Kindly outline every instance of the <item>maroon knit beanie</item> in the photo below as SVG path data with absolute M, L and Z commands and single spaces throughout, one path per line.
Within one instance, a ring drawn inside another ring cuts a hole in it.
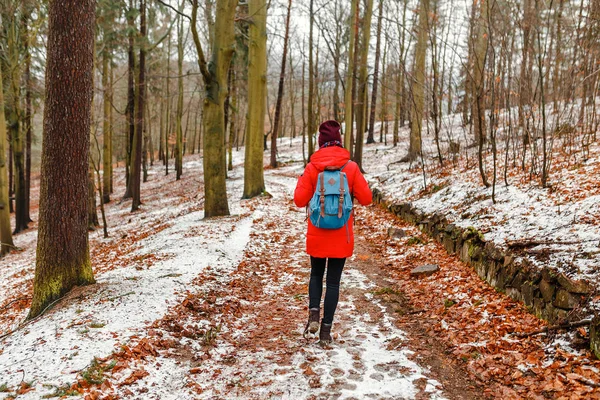
M 337 121 L 333 120 L 329 120 L 322 123 L 319 128 L 319 134 L 318 141 L 319 147 L 323 147 L 324 144 L 332 141 L 336 141 L 341 142 L 342 140 L 340 132 L 341 126 Z

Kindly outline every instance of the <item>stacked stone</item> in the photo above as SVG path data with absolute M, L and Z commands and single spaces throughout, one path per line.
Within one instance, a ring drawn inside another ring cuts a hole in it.
M 523 302 L 533 314 L 551 323 L 579 320 L 588 316 L 584 312 L 593 293 L 593 288 L 588 282 L 572 280 L 562 273 L 546 268 L 540 269 L 535 267 L 526 259 L 516 260 L 515 255 L 504 249 L 500 249 L 490 242 L 486 242 L 482 234 L 473 227 L 461 228 L 451 223 L 443 216 L 436 214 L 428 215 L 415 208 L 410 203 L 392 204 L 387 201 L 381 191 L 374 189 L 373 194 L 374 201 L 385 206 L 394 214 L 406 221 L 415 225 L 423 232 L 431 236 L 443 245 L 449 254 L 457 254 L 462 261 L 472 266 L 480 277 L 499 290 L 503 291 L 513 299 Z M 600 359 L 600 316 L 596 316 L 590 329 L 591 348 Z

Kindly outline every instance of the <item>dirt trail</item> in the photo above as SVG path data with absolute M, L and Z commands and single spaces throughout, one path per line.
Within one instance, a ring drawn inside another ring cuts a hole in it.
M 316 344 L 316 339 L 304 340 L 302 333 L 307 315 L 307 285 L 310 268 L 304 245 L 304 213 L 293 206 L 291 194 L 295 180 L 284 174 L 271 172 L 266 176 L 274 197 L 250 200 L 245 206 L 252 211 L 253 226 L 242 262 L 226 277 L 217 269 L 209 268 L 196 278 L 185 299 L 149 329 L 147 337 L 129 345 L 130 351 L 115 356 L 119 364 L 110 375 L 111 387 L 102 391 L 92 387 L 90 399 L 106 397 L 107 391 L 118 397 L 139 396 L 142 392 L 146 398 L 162 398 L 175 393 L 177 398 L 244 399 L 364 399 L 406 399 L 481 398 L 474 384 L 464 377 L 468 375 L 448 358 L 441 345 L 421 340 L 419 323 L 402 324 L 398 317 L 408 312 L 410 307 L 398 292 L 387 293 L 391 280 L 366 239 L 357 235 L 356 255 L 348 261 L 343 276 L 340 302 L 333 329 L 334 343 L 324 348 Z M 180 373 L 164 373 L 171 367 Z M 419 347 L 428 347 L 425 357 Z

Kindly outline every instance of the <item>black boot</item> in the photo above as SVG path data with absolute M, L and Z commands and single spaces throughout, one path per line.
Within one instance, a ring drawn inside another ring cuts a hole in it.
M 320 342 L 320 344 L 330 344 L 332 341 L 331 332 L 332 324 L 326 324 L 322 322 L 321 323 L 319 336 Z
M 319 328 L 320 310 L 318 309 L 311 309 L 309 310 L 308 331 L 313 334 L 317 332 Z
M 317 332 L 319 328 L 320 310 L 318 309 L 310 309 L 309 312 L 309 316 L 308 321 L 303 334 L 306 338 L 306 334 L 309 333 L 313 334 Z

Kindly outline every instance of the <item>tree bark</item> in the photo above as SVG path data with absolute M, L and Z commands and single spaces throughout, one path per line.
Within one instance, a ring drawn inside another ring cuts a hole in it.
M 316 128 L 315 125 L 314 100 L 314 88 L 315 84 L 314 79 L 313 42 L 314 12 L 314 0 L 310 0 L 309 23 L 309 46 L 308 50 L 309 54 L 308 77 L 308 98 L 307 111 L 308 157 L 309 161 L 315 150 L 314 141 L 313 140 Z
M 379 0 L 378 21 L 376 41 L 375 66 L 374 67 L 372 96 L 370 113 L 369 128 L 367 140 L 367 144 L 371 144 L 375 142 L 374 137 L 374 128 L 376 113 L 377 95 L 378 89 L 379 69 L 381 38 L 381 31 L 383 15 L 383 0 Z M 380 127 L 380 132 L 382 131 L 383 123 Z
M 353 102 L 354 74 L 354 59 L 355 43 L 357 39 L 358 25 L 358 0 L 352 0 L 351 6 L 350 23 L 350 37 L 348 51 L 348 65 L 346 73 L 345 98 L 345 121 L 344 144 L 345 148 L 350 151 L 352 147 L 353 117 L 353 110 L 354 106 Z
M 93 90 L 93 62 L 95 19 L 95 0 L 49 1 L 49 19 L 46 76 L 46 95 L 44 120 L 37 252 L 32 303 L 28 318 L 34 318 L 45 310 L 47 306 L 76 286 L 95 283 L 89 256 L 87 224 L 87 203 L 91 110 Z
M 90 160 L 90 164 L 88 170 L 88 230 L 92 231 L 100 226 L 98 217 L 97 213 L 96 192 L 95 181 L 93 164 Z
M 237 124 L 236 126 L 237 102 L 237 90 L 235 80 L 235 60 L 232 60 L 232 64 L 229 73 L 228 81 L 230 101 L 229 120 L 229 129 L 228 152 L 228 165 L 227 167 L 228 171 L 233 170 L 233 145 L 234 141 L 237 141 L 236 134 Z
M 3 87 L 2 73 L 0 68 L 0 239 L 1 243 L 0 248 L 0 255 L 4 255 L 10 251 L 14 246 L 12 236 L 9 203 L 8 176 L 6 152 L 7 147 L 6 124 L 4 112 L 4 100 L 2 87 Z
M 271 154 L 270 163 L 271 167 L 276 168 L 277 166 L 277 145 L 276 140 L 279 132 L 280 126 L 281 112 L 286 70 L 286 65 L 288 45 L 290 20 L 292 0 L 288 0 L 288 4 L 286 22 L 282 60 L 278 91 L 274 118 L 273 131 L 271 139 Z
M 110 111 L 111 107 L 110 102 L 110 89 L 108 85 L 109 79 L 109 69 L 110 57 L 108 51 L 103 51 L 102 70 L 103 103 L 103 191 L 102 189 L 103 195 L 102 203 L 110 203 L 111 166 L 112 162 L 111 145 L 112 139 L 110 121 Z
M 358 82 L 358 96 L 359 100 L 356 105 L 356 136 L 355 149 L 353 157 L 354 161 L 362 168 L 362 157 L 364 141 L 364 134 L 366 130 L 367 116 L 368 86 L 368 58 L 373 7 L 373 0 L 366 0 L 367 3 L 362 23 L 362 39 L 360 49 L 360 66 Z
M 7 109 L 8 117 L 9 139 L 11 143 L 12 157 L 12 164 L 14 172 L 14 193 L 15 203 L 14 207 L 15 215 L 15 225 L 13 233 L 18 233 L 28 228 L 28 218 L 26 210 L 26 191 L 24 149 L 23 142 L 22 111 L 20 106 L 21 94 L 21 73 L 22 71 L 20 55 L 20 45 L 17 33 L 19 31 L 17 19 L 13 18 L 11 27 L 8 30 L 7 39 L 8 55 L 10 72 L 8 84 L 9 102 Z
M 126 191 L 122 199 L 128 199 L 132 197 L 131 178 L 132 173 L 130 169 L 134 136 L 135 132 L 135 98 L 136 94 L 135 77 L 135 58 L 134 45 L 135 25 L 133 8 L 134 10 L 134 0 L 130 0 L 129 5 L 129 11 L 127 14 L 127 24 L 129 32 L 128 37 L 128 82 L 126 115 L 128 124 L 127 159 L 125 163 L 126 169 L 125 173 L 126 177 Z
M 250 26 L 249 31 L 248 100 L 248 134 L 245 151 L 244 186 L 243 198 L 251 198 L 262 194 L 265 190 L 263 164 L 263 145 L 267 92 L 266 84 L 267 64 L 267 40 L 266 27 L 267 11 L 266 0 L 248 0 L 248 11 L 252 18 L 253 22 Z M 271 135 L 277 135 L 273 131 Z
M 178 43 L 177 47 L 178 53 L 178 92 L 176 116 L 176 134 L 175 157 L 176 180 L 180 180 L 182 173 L 183 143 L 183 130 L 182 126 L 183 112 L 183 56 L 183 21 L 181 15 L 178 18 Z M 183 1 L 180 8 L 181 10 L 183 6 Z
M 225 153 L 224 138 L 225 133 L 224 118 L 224 103 L 227 89 L 227 76 L 234 50 L 235 37 L 234 22 L 237 0 L 224 0 L 217 3 L 213 49 L 210 65 L 206 62 L 196 25 L 198 6 L 198 0 L 193 0 L 191 25 L 194 42 L 198 55 L 198 64 L 205 83 L 205 97 L 203 113 L 203 157 L 205 196 L 205 217 L 222 216 L 229 215 L 229 211 L 226 187 Z
M 425 61 L 427 46 L 429 7 L 429 0 L 421 0 L 419 12 L 419 26 L 417 42 L 415 48 L 415 52 L 413 74 L 411 85 L 412 98 L 411 111 L 411 128 L 409 149 L 406 160 L 413 161 L 417 159 L 421 154 L 422 139 L 421 138 L 424 115 L 424 100 L 425 78 L 425 71 L 426 65 Z
M 132 198 L 132 203 L 131 212 L 136 211 L 141 204 L 141 173 L 143 132 L 145 104 L 145 91 L 146 87 L 145 78 L 145 67 L 146 51 L 145 47 L 146 29 L 146 0 L 140 0 L 140 32 L 141 40 L 139 56 L 139 65 L 135 110 L 135 124 L 130 171 L 131 175 L 130 182 Z
M 30 10 L 24 10 L 24 40 L 25 62 L 25 121 L 25 194 L 25 217 L 27 223 L 32 222 L 30 214 L 30 199 L 31 177 L 32 132 L 33 128 L 32 123 L 33 118 L 32 111 L 33 110 L 32 103 L 31 62 L 31 51 L 29 45 L 29 29 L 28 25 L 30 16 Z

